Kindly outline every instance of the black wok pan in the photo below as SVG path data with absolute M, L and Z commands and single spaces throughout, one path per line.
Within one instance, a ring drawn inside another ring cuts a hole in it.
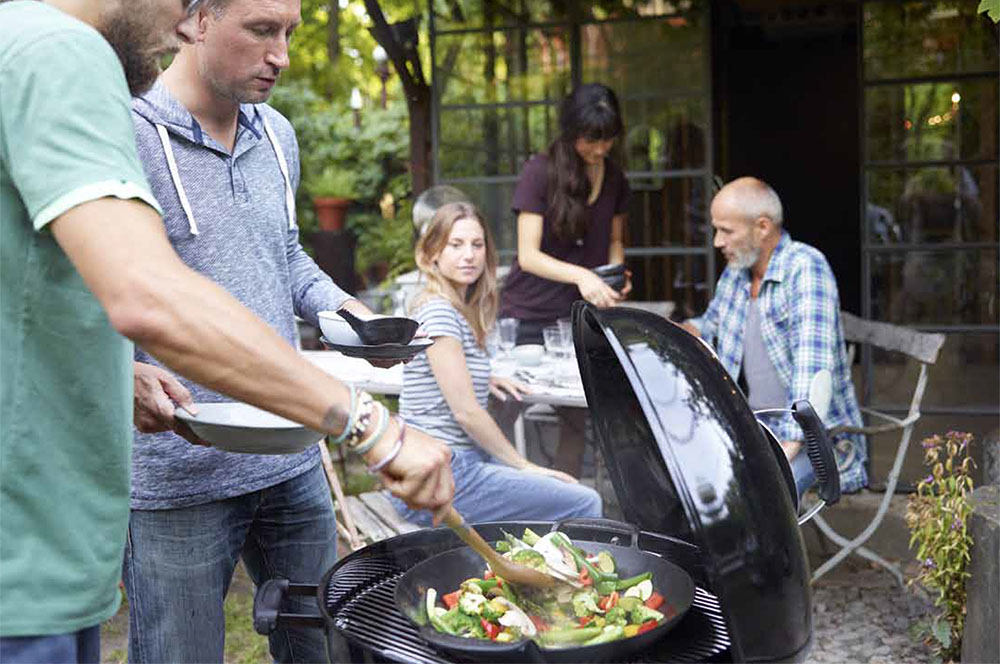
M 589 554 L 595 554 L 600 550 L 607 550 L 617 561 L 619 577 L 624 578 L 651 571 L 654 587 L 666 599 L 660 610 L 668 618 L 655 628 L 642 634 L 605 644 L 557 648 L 543 648 L 530 639 L 509 643 L 497 643 L 485 640 L 456 637 L 441 633 L 428 624 L 426 612 L 426 590 L 432 587 L 441 595 L 451 592 L 468 578 L 481 576 L 485 568 L 483 559 L 469 548 L 463 547 L 435 555 L 410 568 L 400 579 L 396 587 L 395 600 L 399 611 L 416 625 L 422 638 L 447 656 L 490 662 L 505 661 L 564 662 L 602 661 L 620 657 L 646 648 L 665 636 L 683 617 L 690 607 L 694 596 L 694 584 L 688 573 L 676 565 L 654 554 L 642 551 L 637 546 L 639 529 L 628 524 L 602 519 L 574 519 L 553 525 L 553 531 L 565 524 L 594 524 L 622 530 L 631 536 L 630 546 L 585 542 L 573 542 Z

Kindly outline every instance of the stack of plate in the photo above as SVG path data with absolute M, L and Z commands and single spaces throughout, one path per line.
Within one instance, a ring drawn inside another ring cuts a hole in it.
M 320 340 L 329 349 L 338 351 L 347 356 L 373 360 L 404 360 L 412 358 L 434 343 L 428 338 L 413 338 L 420 324 L 415 320 L 403 317 L 375 316 L 363 320 L 357 319 L 350 322 L 338 312 L 322 311 L 318 315 L 323 335 Z

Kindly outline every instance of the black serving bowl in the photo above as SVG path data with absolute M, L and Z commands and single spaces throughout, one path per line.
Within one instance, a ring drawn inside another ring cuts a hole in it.
M 613 289 L 619 291 L 625 286 L 627 278 L 625 273 L 626 269 L 624 264 L 606 264 L 592 269 L 592 271 L 600 277 L 604 283 Z
M 399 344 L 410 344 L 419 326 L 419 322 L 410 318 L 394 316 L 390 316 L 367 319 L 361 319 L 345 309 L 341 309 L 338 313 L 345 319 L 358 335 L 364 345 Z

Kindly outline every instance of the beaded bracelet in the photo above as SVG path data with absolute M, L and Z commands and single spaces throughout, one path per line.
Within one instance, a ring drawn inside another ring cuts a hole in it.
M 400 426 L 400 433 L 394 445 L 388 454 L 380 461 L 372 465 L 367 467 L 368 472 L 372 474 L 378 473 L 382 470 L 398 456 L 405 442 L 406 430 L 406 425 L 405 420 L 401 417 L 397 416 L 396 418 Z
M 373 416 L 377 416 L 376 407 L 378 404 L 369 393 L 362 391 L 359 396 L 352 425 L 351 431 L 345 442 L 345 446 L 352 451 L 359 445 L 364 437 L 364 433 L 368 431 L 373 422 Z
M 387 430 L 390 418 L 388 409 L 381 404 L 376 402 L 378 409 L 378 420 L 373 433 L 362 440 L 355 446 L 350 449 L 361 456 L 371 450 L 383 436 Z
M 350 399 L 347 421 L 343 430 L 338 436 L 331 441 L 334 444 L 340 444 L 344 442 L 350 434 L 355 416 L 355 409 L 358 400 L 357 396 L 358 390 L 353 387 L 349 387 Z

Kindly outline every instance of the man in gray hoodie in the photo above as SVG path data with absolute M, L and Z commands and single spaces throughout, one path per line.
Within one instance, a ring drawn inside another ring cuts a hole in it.
M 221 285 L 293 345 L 296 313 L 315 325 L 318 311 L 347 307 L 357 313 L 369 313 L 325 275 L 300 246 L 293 196 L 299 183 L 299 155 L 294 130 L 284 117 L 265 103 L 281 71 L 288 66 L 288 41 L 300 18 L 300 0 L 207 0 L 197 14 L 194 44 L 184 47 L 152 89 L 132 102 L 139 154 L 156 199 L 162 204 L 167 235 L 184 262 Z M 132 508 L 124 574 L 130 602 L 130 662 L 222 662 L 224 641 L 223 601 L 239 557 L 258 586 L 272 577 L 315 582 L 336 560 L 336 532 L 333 507 L 316 446 L 298 455 L 272 456 L 236 454 L 188 444 L 155 415 L 156 404 L 187 388 L 196 402 L 223 400 L 220 394 L 188 381 L 182 387 L 141 350 L 136 355 L 136 392 L 142 416 L 153 422 L 136 435 L 133 457 Z M 326 660 L 326 643 L 321 629 L 283 629 L 270 636 L 271 655 L 279 662 L 313 662 Z

